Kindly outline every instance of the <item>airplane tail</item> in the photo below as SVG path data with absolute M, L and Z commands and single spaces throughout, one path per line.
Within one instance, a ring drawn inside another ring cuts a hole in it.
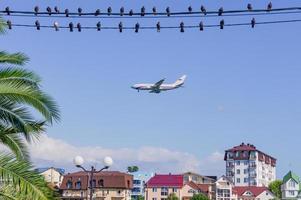
M 185 80 L 187 76 L 185 75 L 183 75 L 183 76 L 176 80 L 176 83 L 175 81 L 174 85 L 179 86 L 183 85 Z

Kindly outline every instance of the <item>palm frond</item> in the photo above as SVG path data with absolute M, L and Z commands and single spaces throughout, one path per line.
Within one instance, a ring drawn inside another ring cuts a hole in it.
M 0 81 L 0 99 L 5 98 L 9 100 L 9 101 L 16 102 L 20 104 L 24 104 L 30 106 L 34 108 L 42 114 L 46 121 L 52 123 L 53 119 L 57 121 L 59 120 L 60 116 L 58 107 L 54 100 L 49 96 L 37 88 L 30 87 L 22 84 L 22 82 L 15 81 L 14 83 L 1 83 Z
M 0 142 L 5 146 L 9 148 L 16 157 L 18 159 L 22 159 L 29 160 L 29 154 L 27 145 L 25 144 L 25 140 L 23 139 L 21 134 L 16 133 L 12 134 L 10 129 L 7 129 L 3 127 L 1 127 L 0 130 Z
M 24 65 L 28 60 L 29 62 L 29 58 L 24 54 L 19 52 L 20 53 L 16 53 L 10 54 L 4 51 L 0 51 L 0 63 L 14 64 L 17 65 Z
M 22 83 L 30 86 L 37 87 L 39 82 L 41 81 L 40 77 L 33 72 L 28 70 L 22 69 L 17 68 L 7 67 L 8 68 L 0 69 L 0 82 L 5 83 L 12 83 L 15 81 L 22 82 Z
M 2 181 L 2 185 L 7 186 L 11 186 L 16 189 L 17 193 L 27 197 L 25 199 L 45 200 L 49 200 L 53 199 L 53 192 L 47 185 L 42 176 L 38 174 L 33 170 L 33 166 L 27 161 L 15 159 L 13 155 L 7 154 L 0 154 L 0 177 Z
M 2 34 L 6 32 L 5 29 L 6 31 L 6 26 L 7 26 L 3 19 L 0 17 L 0 34 Z

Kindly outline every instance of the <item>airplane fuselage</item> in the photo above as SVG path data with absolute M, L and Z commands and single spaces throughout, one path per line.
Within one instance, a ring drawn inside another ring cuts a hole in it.
M 164 80 L 164 79 L 161 80 L 154 84 L 144 83 L 136 84 L 132 86 L 132 88 L 138 90 L 138 93 L 141 90 L 149 90 L 151 94 L 152 93 L 160 93 L 162 91 L 172 90 L 181 87 L 183 85 L 186 77 L 186 75 L 180 77 L 177 81 L 171 84 L 163 84 Z

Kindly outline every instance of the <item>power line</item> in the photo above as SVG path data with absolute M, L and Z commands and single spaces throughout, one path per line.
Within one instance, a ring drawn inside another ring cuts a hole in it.
M 299 11 L 287 11 L 275 12 L 255 13 L 247 13 L 227 14 L 226 14 L 221 17 L 228 17 L 253 16 L 274 15 L 282 15 L 297 14 L 301 14 L 301 10 Z M 222 16 L 214 15 L 204 15 L 198 14 L 200 15 L 184 15 L 160 16 L 146 16 L 142 18 L 144 18 L 149 19 L 147 18 L 153 19 L 174 18 L 213 18 L 220 17 Z M 141 16 L 107 16 L 104 15 L 100 16 L 70 16 L 67 18 L 72 18 L 79 19 L 77 18 L 92 19 L 119 19 L 123 18 L 128 19 L 136 19 L 141 18 Z M 67 17 L 58 15 L 54 16 L 40 15 L 35 16 L 23 14 L 10 14 L 9 17 L 26 17 L 33 18 L 31 17 L 44 18 L 50 18 L 48 17 L 55 18 L 65 18 Z M 1 14 L 0 15 L 1 16 L 5 16 L 7 15 Z
M 56 22 L 52 25 L 41 25 L 37 20 L 35 25 L 29 24 L 14 24 L 10 21 L 7 21 L 7 24 L 10 30 L 12 27 L 16 27 L 35 28 L 39 30 L 42 28 L 54 29 L 57 31 L 61 29 L 68 29 L 73 32 L 74 29 L 77 29 L 80 33 L 83 29 L 92 30 L 119 30 L 121 33 L 124 30 L 134 30 L 138 33 L 139 29 L 157 29 L 158 33 L 162 29 L 180 29 L 182 33 L 186 29 L 198 29 L 202 31 L 206 28 L 210 28 L 219 27 L 220 29 L 224 29 L 224 27 L 248 26 L 250 26 L 253 28 L 257 25 L 279 24 L 288 23 L 296 23 L 301 22 L 301 19 L 280 20 L 256 22 L 254 18 L 250 22 L 236 23 L 231 23 L 227 24 L 224 20 L 221 20 L 219 24 L 205 24 L 201 22 L 197 25 L 184 25 L 184 22 L 181 22 L 179 26 L 161 26 L 159 21 L 155 26 L 142 26 L 138 23 L 135 24 L 135 26 L 123 26 L 123 23 L 121 22 L 116 26 L 102 26 L 99 21 L 95 26 L 83 26 L 79 23 L 76 24 L 76 27 L 71 21 L 68 26 L 61 26 Z
M 146 12 L 146 8 L 143 6 L 140 10 L 140 12 L 134 12 L 132 9 L 127 12 L 126 13 L 123 7 L 121 7 L 119 12 L 113 12 L 111 7 L 108 7 L 106 11 L 102 13 L 100 9 L 98 9 L 94 12 L 83 12 L 83 8 L 78 8 L 78 12 L 70 12 L 69 9 L 65 9 L 62 13 L 57 6 L 53 9 L 47 6 L 46 11 L 41 12 L 39 7 L 37 5 L 33 10 L 35 11 L 24 11 L 12 10 L 8 7 L 5 8 L 5 10 L 1 10 L 0 14 L 4 14 L 14 16 L 25 16 L 23 15 L 34 17 L 40 16 L 51 17 L 60 17 L 58 16 L 67 17 L 85 17 L 89 16 L 92 17 L 107 16 L 111 17 L 115 16 L 124 17 L 126 16 L 131 17 L 162 16 L 172 17 L 173 16 L 179 16 L 183 17 L 183 15 L 187 15 L 191 16 L 195 15 L 199 15 L 212 16 L 210 15 L 220 16 L 230 14 L 238 14 L 247 13 L 251 14 L 260 13 L 270 13 L 290 11 L 301 11 L 301 7 L 294 7 L 272 8 L 272 3 L 269 3 L 266 9 L 253 9 L 252 5 L 248 3 L 247 9 L 235 10 L 224 10 L 222 6 L 218 11 L 207 11 L 203 5 L 198 11 L 193 11 L 192 7 L 188 7 L 188 11 L 172 12 L 169 6 L 166 8 L 165 12 L 157 12 L 156 6 L 152 8 L 152 12 Z

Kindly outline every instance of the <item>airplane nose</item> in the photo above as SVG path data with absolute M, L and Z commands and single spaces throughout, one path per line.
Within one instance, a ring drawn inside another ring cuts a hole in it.
M 134 86 L 131 86 L 132 89 L 138 89 Z

